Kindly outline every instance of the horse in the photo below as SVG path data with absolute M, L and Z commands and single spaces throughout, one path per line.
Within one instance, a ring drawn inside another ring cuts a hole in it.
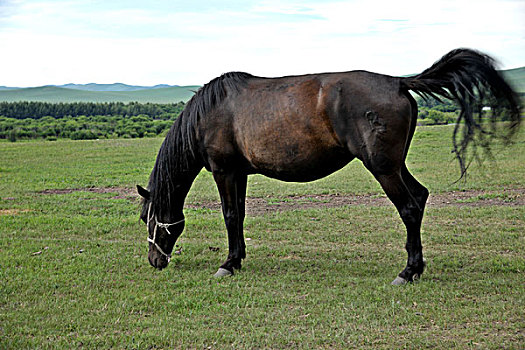
M 219 192 L 228 238 L 228 257 L 216 273 L 217 277 L 229 276 L 239 269 L 246 254 L 243 226 L 248 175 L 259 174 L 287 182 L 307 182 L 322 178 L 340 169 L 356 157 L 371 172 L 397 210 L 406 228 L 407 264 L 391 284 L 400 285 L 419 279 L 425 268 L 420 234 L 423 215 L 429 191 L 408 171 L 405 160 L 417 124 L 418 107 L 411 91 L 425 98 L 450 98 L 461 107 L 453 137 L 454 152 L 459 162 L 462 178 L 468 166 L 467 150 L 480 145 L 489 150 L 490 141 L 497 137 L 509 140 L 518 128 L 520 121 L 520 107 L 517 95 L 496 69 L 495 59 L 476 50 L 462 48 L 451 51 L 417 76 L 396 77 L 365 71 L 354 71 L 265 78 L 241 72 L 230 72 L 215 78 L 198 90 L 172 125 L 160 148 L 146 188 L 137 185 L 137 191 L 142 198 L 140 218 L 147 225 L 149 250 L 148 259 L 151 265 L 160 270 L 167 267 L 176 241 L 183 231 L 185 224 L 183 209 L 185 199 L 194 180 L 203 168 L 211 172 Z M 482 117 L 481 109 L 488 104 L 493 108 L 490 117 Z M 504 110 L 507 121 L 502 129 L 500 115 Z

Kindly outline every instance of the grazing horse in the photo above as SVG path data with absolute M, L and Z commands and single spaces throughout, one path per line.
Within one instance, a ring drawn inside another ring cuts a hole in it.
M 212 173 L 219 192 L 228 235 L 229 255 L 215 275 L 219 276 L 232 275 L 246 256 L 243 223 L 245 216 L 245 200 L 248 175 L 256 173 L 284 181 L 305 182 L 322 178 L 340 169 L 355 158 L 359 159 L 377 180 L 398 211 L 407 230 L 406 248 L 408 255 L 407 264 L 392 284 L 403 284 L 415 280 L 423 273 L 424 267 L 420 230 L 425 205 L 429 192 L 408 171 L 405 160 L 416 126 L 417 104 L 410 91 L 426 97 L 445 97 L 456 101 L 461 108 L 453 138 L 454 151 L 459 161 L 462 177 L 468 165 L 465 161 L 467 145 L 488 147 L 491 136 L 500 136 L 507 140 L 520 123 L 520 109 L 517 96 L 496 70 L 491 57 L 471 49 L 457 49 L 447 54 L 421 74 L 409 77 L 395 77 L 363 71 L 316 74 L 275 78 L 262 78 L 239 72 L 228 73 L 216 78 L 197 91 L 170 129 L 160 149 L 146 189 L 136 186 L 142 198 L 141 218 L 148 227 L 149 261 L 156 269 L 163 269 L 168 265 L 173 248 L 184 227 L 183 204 L 193 181 L 203 167 Z M 505 134 L 495 133 L 500 120 L 499 111 L 506 110 Z M 491 102 L 492 116 L 481 118 L 481 108 Z

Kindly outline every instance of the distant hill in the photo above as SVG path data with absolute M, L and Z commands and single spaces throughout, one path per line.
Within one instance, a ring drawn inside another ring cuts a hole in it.
M 108 84 L 99 84 L 92 83 L 88 84 L 68 84 L 56 86 L 59 87 L 79 90 L 92 91 L 128 91 L 147 90 L 163 88 L 179 87 L 165 84 L 161 84 L 153 86 L 141 86 L 129 85 L 120 83 Z
M 130 86 L 123 84 L 110 84 L 115 88 L 121 88 L 117 91 L 105 89 L 111 88 L 110 85 L 96 84 L 89 84 L 80 89 L 51 86 L 47 86 L 31 88 L 9 89 L 0 90 L 0 102 L 34 101 L 55 103 L 64 102 L 115 102 L 168 103 L 187 102 L 201 86 L 195 86 L 152 87 L 144 89 L 136 89 L 137 87 Z M 74 84 L 67 84 L 71 86 Z
M 187 102 L 200 87 L 196 85 L 190 86 L 172 86 L 168 85 L 140 86 L 130 85 L 119 83 L 113 84 L 69 84 L 58 86 L 46 86 L 30 88 L 16 88 L 0 86 L 0 102 L 35 101 L 55 103 L 62 102 L 115 102 L 168 103 Z M 525 96 L 525 67 L 501 71 L 509 82 L 521 96 Z
M 58 85 L 45 85 L 48 86 L 52 86 L 62 88 L 66 88 L 78 90 L 91 91 L 128 91 L 147 90 L 163 88 L 178 87 L 182 87 L 177 85 L 160 84 L 152 86 L 142 86 L 123 84 L 124 83 L 102 84 L 93 83 L 85 84 L 80 84 L 68 83 L 70 84 Z M 14 87 L 0 86 L 0 91 L 5 90 L 11 90 L 24 89 L 26 88 Z

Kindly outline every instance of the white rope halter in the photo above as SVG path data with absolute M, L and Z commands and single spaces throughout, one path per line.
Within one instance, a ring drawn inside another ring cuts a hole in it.
M 153 244 L 160 253 L 166 257 L 168 262 L 170 262 L 171 256 L 171 254 L 169 254 L 165 253 L 161 247 L 156 243 L 156 238 L 157 228 L 161 228 L 165 229 L 168 234 L 171 235 L 171 232 L 169 231 L 169 227 L 182 223 L 186 220 L 184 219 L 183 219 L 173 223 L 163 223 L 159 222 L 154 214 L 151 217 L 150 215 L 152 204 L 151 202 L 148 209 L 147 220 L 147 226 L 149 229 L 149 224 L 152 219 L 155 219 L 155 226 L 153 234 L 153 239 L 148 236 L 147 241 Z

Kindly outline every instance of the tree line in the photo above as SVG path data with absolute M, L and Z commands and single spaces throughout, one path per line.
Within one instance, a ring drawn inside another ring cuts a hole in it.
M 24 102 L 1 102 L 0 107 L 0 139 L 6 139 L 13 141 L 24 139 L 42 139 L 55 140 L 61 138 L 75 139 L 129 138 L 153 137 L 166 133 L 185 106 L 183 102 L 172 104 L 157 104 L 149 103 L 143 104 L 135 102 L 126 104 L 120 102 L 108 103 L 64 103 Z
M 439 100 L 432 98 L 423 99 L 417 95 L 416 100 L 418 107 L 418 124 L 423 125 L 435 125 L 452 123 L 456 121 L 459 114 L 459 108 L 452 100 L 446 99 Z
M 61 118 L 45 117 L 38 119 L 27 118 L 25 119 L 19 119 L 4 117 L 0 117 L 0 139 L 6 139 L 13 141 L 28 139 L 40 139 L 55 140 L 62 138 L 77 140 L 112 138 L 132 138 L 153 137 L 165 134 L 169 129 L 173 123 L 173 119 L 154 119 L 146 115 L 140 115 L 138 116 L 85 116 L 73 117 L 69 116 Z
M 19 102 L 0 102 L 0 116 L 18 119 L 24 119 L 28 118 L 35 119 L 39 119 L 45 117 L 61 118 L 66 117 L 93 116 L 118 116 L 130 116 L 147 115 L 155 119 L 170 119 L 173 114 L 178 115 L 183 109 L 185 105 L 183 102 L 168 104 L 162 104 L 130 102 L 126 104 L 122 102 L 98 103 L 86 102 L 64 103 L 32 102 L 24 101 Z
M 456 122 L 460 112 L 460 108 L 454 101 L 447 99 L 438 100 L 434 98 L 430 98 L 424 99 L 418 96 L 416 98 L 418 106 L 418 125 L 434 125 L 454 123 Z M 484 118 L 495 112 L 489 107 L 494 104 L 490 99 L 486 99 L 480 104 L 474 108 L 480 108 L 481 115 L 479 117 Z M 510 112 L 507 110 L 497 110 L 499 120 L 504 121 L 510 120 Z M 473 112 L 477 115 L 479 112 Z
M 76 139 L 123 138 L 131 138 L 152 137 L 165 134 L 185 107 L 185 103 L 161 104 L 132 102 L 126 104 L 121 102 L 101 103 L 87 103 L 83 102 L 67 103 L 24 102 L 0 102 L 0 139 L 7 139 L 13 141 L 24 139 L 42 139 L 55 140 L 61 138 Z M 438 101 L 432 98 L 426 99 L 416 97 L 418 105 L 418 124 L 423 125 L 445 124 L 455 122 L 459 113 L 459 108 L 455 103 L 449 100 Z

